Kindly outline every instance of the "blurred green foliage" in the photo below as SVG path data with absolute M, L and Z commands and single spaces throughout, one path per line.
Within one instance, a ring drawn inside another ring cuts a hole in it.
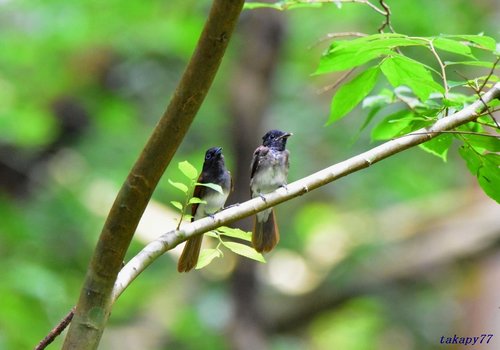
M 196 41 L 209 7 L 209 1 L 84 1 L 0 1 L 0 163 L 27 176 L 27 192 L 20 195 L 7 184 L 0 196 L 0 349 L 32 348 L 67 312 L 76 301 L 90 256 L 109 206 L 100 201 L 117 190 L 166 105 Z M 345 4 L 340 10 L 335 5 L 286 11 L 288 24 L 285 48 L 277 72 L 267 126 L 281 125 L 296 135 L 289 144 L 292 156 L 289 177 L 291 181 L 371 147 L 369 130 L 357 133 L 365 117 L 363 110 L 354 109 L 355 116 L 326 127 L 331 97 L 331 93 L 317 94 L 316 90 L 336 79 L 311 77 L 327 44 L 313 45 L 328 33 L 350 31 L 375 32 L 383 19 L 367 7 L 356 4 Z M 278 219 L 293 215 L 295 220 L 279 220 L 284 235 L 280 246 L 302 252 L 302 243 L 314 234 L 314 222 L 336 221 L 335 211 L 361 210 L 376 211 L 394 204 L 469 185 L 471 178 L 456 152 L 449 154 L 450 162 L 443 164 L 438 158 L 413 149 L 278 208 Z M 172 301 L 161 313 L 170 342 L 180 349 L 223 349 L 229 346 L 220 325 L 210 324 L 210 316 L 223 309 L 228 281 L 201 282 L 179 277 L 169 256 L 165 256 L 148 269 L 119 300 L 111 318 L 110 329 L 133 323 L 158 294 Z M 369 349 L 374 337 L 401 318 L 386 318 L 383 300 L 356 301 L 314 321 L 304 336 L 278 336 L 272 341 L 276 349 L 298 346 L 352 350 Z M 400 32 L 411 35 L 466 34 L 496 34 L 496 15 L 488 1 L 388 1 L 393 13 L 393 25 Z M 216 144 L 225 147 L 229 167 L 233 163 L 228 138 L 230 117 L 227 113 L 228 85 L 238 46 L 244 44 L 244 38 L 236 35 L 213 88 L 173 163 L 186 159 L 200 169 L 204 149 Z M 80 110 L 84 118 L 70 121 L 73 132 L 68 139 L 58 108 L 62 100 L 67 108 Z M 178 199 L 179 194 L 163 180 L 154 197 L 163 204 Z M 171 166 L 163 178 L 175 178 L 179 171 Z M 136 240 L 131 247 L 130 256 L 144 245 Z M 439 176 L 434 176 L 424 169 L 439 169 Z M 438 299 L 431 290 L 427 298 Z M 423 339 L 422 348 L 431 348 Z

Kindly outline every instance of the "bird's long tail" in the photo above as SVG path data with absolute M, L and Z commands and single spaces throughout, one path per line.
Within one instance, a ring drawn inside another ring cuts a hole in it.
M 179 272 L 187 272 L 193 269 L 197 264 L 203 239 L 203 235 L 198 235 L 188 240 L 179 259 L 177 268 Z
M 266 219 L 262 218 L 262 221 L 259 221 L 259 217 L 257 215 L 255 216 L 253 233 L 252 236 L 252 244 L 256 251 L 261 252 L 269 252 L 276 246 L 279 241 L 280 236 L 278 228 L 276 223 L 276 219 L 274 210 L 271 210 L 271 212 Z

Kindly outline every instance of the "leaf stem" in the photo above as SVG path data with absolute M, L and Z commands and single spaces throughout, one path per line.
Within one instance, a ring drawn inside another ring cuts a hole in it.
M 444 98 L 448 100 L 449 92 L 449 87 L 447 82 L 447 78 L 445 66 L 442 61 L 440 57 L 435 49 L 432 38 L 431 40 L 426 40 L 429 44 L 430 50 L 432 52 L 436 59 L 439 65 L 441 70 L 441 74 L 443 82 L 444 92 Z M 447 115 L 447 109 L 445 115 Z

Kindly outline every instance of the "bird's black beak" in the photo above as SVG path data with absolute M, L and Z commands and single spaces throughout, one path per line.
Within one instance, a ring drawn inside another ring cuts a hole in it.
M 218 147 L 217 149 L 216 147 L 215 154 L 216 155 L 220 155 L 222 152 L 222 147 Z
M 286 139 L 291 136 L 293 136 L 293 133 L 284 133 L 284 134 L 276 138 L 276 140 L 279 140 L 284 138 L 285 139 Z

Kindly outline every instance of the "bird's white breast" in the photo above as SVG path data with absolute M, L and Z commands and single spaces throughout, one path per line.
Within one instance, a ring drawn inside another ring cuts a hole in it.
M 209 191 L 203 198 L 207 203 L 200 203 L 196 212 L 195 218 L 196 220 L 206 216 L 210 214 L 210 215 L 214 214 L 220 210 L 224 205 L 226 201 L 229 194 L 222 194 L 218 192 L 214 191 Z

